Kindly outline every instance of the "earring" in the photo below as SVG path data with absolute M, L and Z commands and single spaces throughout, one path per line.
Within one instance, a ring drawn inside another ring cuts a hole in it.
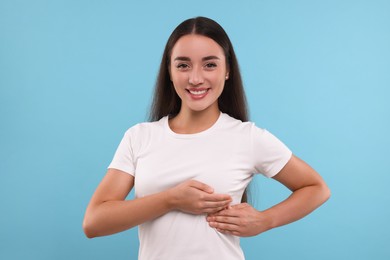
M 227 74 L 225 78 L 227 80 L 229 77 Z

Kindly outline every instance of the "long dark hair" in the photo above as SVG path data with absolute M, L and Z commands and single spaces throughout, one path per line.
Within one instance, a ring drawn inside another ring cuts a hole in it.
M 229 75 L 229 79 L 225 81 L 224 89 L 218 100 L 219 109 L 232 117 L 240 120 L 244 122 L 248 120 L 248 112 L 246 99 L 240 72 L 236 56 L 231 42 L 228 36 L 222 27 L 216 22 L 211 19 L 203 17 L 198 17 L 186 20 L 177 26 L 170 36 L 164 50 L 157 79 L 153 100 L 150 112 L 149 120 L 154 121 L 158 120 L 165 116 L 169 115 L 173 117 L 179 113 L 181 106 L 181 101 L 179 97 L 176 93 L 170 78 L 169 72 L 172 50 L 177 41 L 183 36 L 190 34 L 195 34 L 205 36 L 212 39 L 222 47 L 226 58 Z
M 248 111 L 246 99 L 238 63 L 231 41 L 223 28 L 218 23 L 211 19 L 204 17 L 197 17 L 186 20 L 177 26 L 170 36 L 166 44 L 163 54 L 157 79 L 153 100 L 151 107 L 149 121 L 156 121 L 165 116 L 175 117 L 179 112 L 181 107 L 181 100 L 177 94 L 170 79 L 169 71 L 171 58 L 172 50 L 177 41 L 183 36 L 190 34 L 202 35 L 212 39 L 222 47 L 226 60 L 229 77 L 225 82 L 224 89 L 218 100 L 219 109 L 232 117 L 244 122 L 248 120 Z M 247 202 L 247 189 L 242 196 L 242 202 Z

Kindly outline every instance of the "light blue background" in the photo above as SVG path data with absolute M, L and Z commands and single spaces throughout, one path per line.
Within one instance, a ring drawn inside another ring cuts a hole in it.
M 170 33 L 182 20 L 199 15 L 211 17 L 220 23 L 230 35 L 239 59 L 250 105 L 251 119 L 280 138 L 298 155 L 319 171 L 332 189 L 332 197 L 324 206 L 303 220 L 241 241 L 248 259 L 390 259 L 390 194 L 388 187 L 390 180 L 389 160 L 390 128 L 390 1 L 231 1 L 41 1 L 0 0 L 0 259 L 136 259 L 138 243 L 136 229 L 112 236 L 90 240 L 84 237 L 81 226 L 84 212 L 91 195 L 103 176 L 124 131 L 134 124 L 145 120 L 163 48 Z M 279 183 L 257 176 L 253 193 L 257 198 L 257 207 L 264 209 L 285 198 L 289 193 Z

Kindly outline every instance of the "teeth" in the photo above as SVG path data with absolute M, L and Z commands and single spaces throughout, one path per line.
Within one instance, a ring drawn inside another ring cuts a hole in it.
M 197 91 L 193 90 L 189 90 L 190 93 L 194 95 L 201 95 L 207 92 L 207 90 L 201 90 Z

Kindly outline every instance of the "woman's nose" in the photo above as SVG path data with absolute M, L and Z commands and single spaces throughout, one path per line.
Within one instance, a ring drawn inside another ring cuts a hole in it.
M 189 77 L 189 84 L 194 85 L 198 85 L 204 83 L 204 80 L 201 69 L 197 69 L 195 68 L 190 72 Z

